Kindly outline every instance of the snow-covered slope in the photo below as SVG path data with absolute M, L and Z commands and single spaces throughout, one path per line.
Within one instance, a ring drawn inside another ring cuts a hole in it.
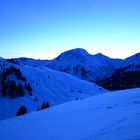
M 16 68 L 20 69 L 20 70 L 22 74 L 26 79 L 26 83 L 31 85 L 33 91 L 31 96 L 28 92 L 25 92 L 25 96 L 23 97 L 9 98 L 11 97 L 2 97 L 2 93 L 1 84 L 0 87 L 0 119 L 3 119 L 15 116 L 18 110 L 22 105 L 26 106 L 26 107 L 29 113 L 30 112 L 36 110 L 41 107 L 42 103 L 45 102 L 49 102 L 50 107 L 51 106 L 77 99 L 80 99 L 105 92 L 107 91 L 103 89 L 95 84 L 85 81 L 68 74 L 49 69 L 50 68 L 44 67 L 33 67 L 26 65 L 27 66 L 21 65 L 17 65 L 7 62 L 5 60 L 0 63 L 0 73 L 5 69 L 11 66 L 12 65 Z M 21 83 L 24 87 L 25 83 L 25 82 L 22 81 L 17 79 L 14 74 L 9 75 L 11 76 L 7 76 L 7 81 L 13 80 L 17 83 L 15 84 Z M 0 84 L 1 82 L 1 75 L 0 77 Z
M 130 89 L 132 90 L 127 90 L 114 92 L 110 93 L 100 94 L 84 100 L 75 101 L 53 107 L 49 109 L 43 110 L 45 111 L 36 112 L 23 116 L 16 118 L 5 120 L 0 122 L 0 138 L 4 140 L 10 140 L 8 139 L 19 140 L 24 140 L 28 139 L 39 140 L 43 139 L 54 140 L 140 140 L 140 89 Z

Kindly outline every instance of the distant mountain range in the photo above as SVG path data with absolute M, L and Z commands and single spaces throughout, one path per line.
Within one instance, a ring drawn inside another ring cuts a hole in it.
M 79 48 L 78 48 L 64 52 L 54 59 L 52 60 L 36 60 L 27 58 L 23 58 L 11 59 L 11 61 L 17 64 L 20 64 L 32 66 L 36 67 L 41 66 L 45 66 L 52 69 L 59 71 L 68 73 L 73 75 L 79 78 L 89 81 L 94 82 L 98 82 L 105 79 L 109 77 L 119 69 L 121 68 L 130 67 L 127 69 L 132 70 L 139 70 L 140 60 L 140 53 L 136 54 L 125 59 L 114 59 L 104 55 L 100 53 L 98 54 L 93 55 L 89 54 L 86 50 Z M 132 65 L 131 66 L 131 67 L 128 66 Z

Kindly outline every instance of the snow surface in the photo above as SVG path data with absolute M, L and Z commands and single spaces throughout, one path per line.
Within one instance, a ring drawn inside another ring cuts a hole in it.
M 49 102 L 49 105 L 52 106 L 66 102 L 80 98 L 78 99 L 84 98 L 105 92 L 107 92 L 108 91 L 104 89 L 96 85 L 96 84 L 85 81 L 71 75 L 53 70 L 43 66 L 39 67 L 33 67 L 26 65 L 17 65 L 11 64 L 13 65 L 17 68 L 19 68 L 22 73 L 23 76 L 27 79 L 27 83 L 31 83 L 30 84 L 33 90 L 33 96 L 29 96 L 29 93 L 26 93 L 24 97 L 14 98 L 16 99 L 7 98 L 3 98 L 0 96 L 0 120 L 8 118 L 13 117 L 15 116 L 19 108 L 23 105 L 27 108 L 28 112 L 34 111 L 41 107 L 42 103 L 45 102 Z M 5 62 L 7 61 L 3 61 L 0 63 L 1 65 L 5 64 L 5 68 L 10 67 L 11 63 Z M 16 79 L 13 79 L 18 83 L 20 82 Z M 38 101 L 34 101 L 37 96 Z M 1 85 L 0 87 L 0 94 L 1 96 Z M 0 73 L 2 71 L 1 67 L 0 69 Z
M 43 110 L 45 111 L 36 112 L 15 118 L 5 120 L 0 122 L 0 138 L 3 140 L 10 140 L 8 139 L 17 140 L 25 140 L 29 139 L 38 140 L 139 140 L 140 138 L 140 89 L 124 90 L 110 93 L 106 93 L 94 96 L 84 100 L 74 101 L 56 106 L 49 109 Z

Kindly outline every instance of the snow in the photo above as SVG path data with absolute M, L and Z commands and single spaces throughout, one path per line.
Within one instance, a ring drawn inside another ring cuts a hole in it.
M 23 76 L 27 79 L 27 83 L 31 83 L 30 84 L 33 90 L 33 96 L 29 96 L 29 92 L 23 97 L 18 98 L 14 99 L 6 98 L 0 98 L 0 120 L 12 117 L 16 117 L 15 116 L 19 108 L 23 105 L 27 108 L 28 112 L 34 111 L 41 107 L 42 103 L 45 102 L 49 102 L 49 106 L 53 106 L 76 99 L 77 98 L 81 99 L 98 94 L 100 94 L 108 91 L 100 87 L 93 83 L 88 82 L 77 78 L 71 75 L 53 70 L 43 66 L 33 67 L 26 65 L 17 65 L 13 64 L 17 69 L 18 67 L 21 71 Z M 12 64 L 4 61 L 0 64 L 4 63 L 6 68 Z M 20 83 L 17 79 L 13 79 L 16 80 L 16 83 Z M 37 96 L 38 101 L 34 101 Z M 10 78 L 15 78 L 11 76 Z M 0 93 L 1 91 L 1 86 L 0 88 Z M 1 68 L 0 71 L 1 73 Z
M 140 88 L 137 89 L 126 90 L 120 91 L 110 92 L 98 95 L 82 100 L 74 101 L 59 105 L 39 112 L 35 112 L 22 116 L 11 119 L 8 119 L 0 122 L 0 139 L 7 140 L 11 139 L 16 140 L 22 139 L 21 140 L 29 139 L 38 140 L 42 139 L 55 140 L 140 140 Z

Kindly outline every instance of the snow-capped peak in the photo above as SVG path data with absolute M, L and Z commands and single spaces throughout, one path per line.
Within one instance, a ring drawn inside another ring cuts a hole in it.
M 115 71 L 116 60 L 115 62 L 115 60 L 108 57 L 100 53 L 95 55 L 93 55 L 89 54 L 86 50 L 79 48 L 75 48 L 77 49 L 74 49 L 64 52 L 56 58 L 48 62 L 47 67 L 60 71 L 63 71 L 71 74 L 80 78 L 85 79 L 89 81 L 95 81 L 99 79 L 103 78 L 111 74 Z
M 94 58 L 99 60 L 103 59 L 107 59 L 112 60 L 114 59 L 110 58 L 107 56 L 101 53 L 96 53 L 98 54 L 93 55 Z
M 68 54 L 77 54 L 88 55 L 88 52 L 84 49 L 80 48 L 76 48 L 76 49 L 69 50 L 63 53 Z
M 96 56 L 100 57 L 104 56 L 106 56 L 101 53 L 96 53 L 98 54 L 93 55 Z
M 69 50 L 60 54 L 56 59 L 61 58 L 61 59 L 65 58 L 63 59 L 68 58 L 66 59 L 71 58 L 81 59 L 81 58 L 89 56 L 89 53 L 85 50 L 81 48 L 77 48 L 75 49 Z

